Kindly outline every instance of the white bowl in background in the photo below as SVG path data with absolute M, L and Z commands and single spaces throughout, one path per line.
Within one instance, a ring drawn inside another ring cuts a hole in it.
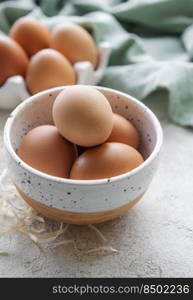
M 100 82 L 104 74 L 105 69 L 108 64 L 110 53 L 110 46 L 108 42 L 101 42 L 98 47 L 99 58 L 99 62 L 96 70 L 94 70 L 92 64 L 87 61 L 78 62 L 73 65 L 76 75 L 77 80 L 76 84 L 96 85 Z M 23 77 L 19 75 L 13 76 L 7 79 L 7 80 L 0 88 L 0 109 L 6 110 L 10 110 L 14 109 L 17 105 L 26 99 L 30 97 L 30 95 L 27 89 L 25 81 Z

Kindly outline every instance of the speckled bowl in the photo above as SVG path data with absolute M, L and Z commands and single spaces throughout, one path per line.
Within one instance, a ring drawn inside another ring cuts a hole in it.
M 162 143 L 162 130 L 159 122 L 153 113 L 144 105 L 134 98 L 126 94 L 111 89 L 100 87 L 95 87 L 106 96 L 112 107 L 113 111 L 120 114 L 133 122 L 140 134 L 141 140 L 139 149 L 145 159 L 144 163 L 135 169 L 129 172 L 115 177 L 98 180 L 75 180 L 60 178 L 48 175 L 32 168 L 21 160 L 16 153 L 23 137 L 29 130 L 39 125 L 46 124 L 53 124 L 52 113 L 52 106 L 55 99 L 59 92 L 66 87 L 58 87 L 37 94 L 22 103 L 12 112 L 7 121 L 4 132 L 4 142 L 9 174 L 21 195 L 30 205 L 47 217 L 68 223 L 75 224 L 82 224 L 97 223 L 109 220 L 119 216 L 123 214 L 135 204 L 141 198 L 148 187 L 157 168 L 159 154 Z

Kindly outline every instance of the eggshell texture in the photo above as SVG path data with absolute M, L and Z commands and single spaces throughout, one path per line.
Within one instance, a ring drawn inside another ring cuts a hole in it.
M 32 94 L 54 87 L 66 85 L 71 85 L 75 84 L 75 73 L 70 63 L 62 54 L 55 50 L 51 49 L 43 49 L 33 56 L 31 59 L 27 70 L 27 74 L 26 78 L 27 86 L 29 90 Z
M 20 75 L 24 76 L 27 68 L 28 60 L 26 53 L 24 51 L 20 46 L 20 45 L 13 40 L 6 36 L 0 34 L 0 85 L 4 83 L 6 80 L 8 78 L 15 75 Z
M 132 170 L 142 164 L 144 160 L 139 152 L 134 148 L 128 145 L 120 143 L 105 143 L 101 145 L 86 151 L 77 158 L 72 167 L 70 174 L 70 179 L 87 180 L 108 178 L 122 174 Z
M 47 48 L 49 47 L 50 35 L 50 34 L 47 28 L 45 27 L 38 21 L 28 17 L 22 17 L 24 18 L 19 18 L 13 25 L 11 28 L 10 33 L 10 37 L 12 38 L 20 44 L 29 56 L 33 55 L 42 49 Z
M 55 176 L 68 178 L 71 167 L 73 163 L 77 156 L 77 151 L 75 146 L 63 138 L 59 133 L 56 127 L 51 125 L 43 125 L 35 128 L 30 131 L 23 139 L 18 151 L 18 156 L 25 162 L 32 167 L 38 170 L 51 175 Z
M 114 114 L 113 117 L 113 128 L 111 133 L 109 137 L 106 142 L 115 142 L 124 143 L 129 145 L 137 149 L 137 148 L 139 145 L 139 135 L 137 131 L 137 130 L 132 123 L 120 115 L 118 114 Z
M 53 31 L 50 43 L 50 47 L 56 49 L 68 58 L 71 62 L 73 64 L 80 61 L 90 61 L 95 69 L 97 62 L 97 49 L 95 45 L 94 41 L 89 33 L 79 25 L 68 23 L 58 25 Z
M 102 143 L 107 139 L 111 132 L 113 124 L 113 115 L 111 107 L 108 101 L 103 94 L 98 91 L 94 88 L 90 86 L 76 85 L 77 86 L 66 87 L 56 98 L 53 107 L 53 116 L 54 122 L 60 133 L 67 139 L 72 142 L 81 146 L 85 146 L 87 147 L 96 145 Z

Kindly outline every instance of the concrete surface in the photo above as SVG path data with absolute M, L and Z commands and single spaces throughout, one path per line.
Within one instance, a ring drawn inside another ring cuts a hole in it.
M 162 111 L 150 103 L 153 110 L 157 110 L 164 130 L 164 144 L 160 167 L 148 191 L 140 203 L 133 208 L 129 213 L 119 219 L 98 225 L 98 227 L 108 239 L 110 245 L 119 250 L 118 254 L 100 254 L 78 257 L 73 253 L 71 246 L 61 246 L 57 249 L 39 253 L 38 249 L 26 238 L 18 234 L 11 234 L 11 239 L 7 236 L 0 238 L 0 251 L 8 251 L 10 256 L 0 256 L 0 277 L 122 277 L 193 277 L 193 186 L 192 182 L 193 174 L 193 133 L 191 129 L 182 128 L 170 123 L 165 116 L 162 103 Z M 88 227 L 71 226 L 69 230 L 71 235 L 75 238 L 80 248 L 91 247 L 102 244 Z M 0 148 L 2 148 L 2 130 L 6 117 L 6 113 L 0 113 L 0 119 L 1 135 Z M 4 166 L 3 158 L 1 153 L 0 168 Z

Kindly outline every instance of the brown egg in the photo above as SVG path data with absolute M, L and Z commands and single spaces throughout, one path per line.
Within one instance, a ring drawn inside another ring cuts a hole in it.
M 115 143 L 105 143 L 101 145 L 86 151 L 77 158 L 72 167 L 70 174 L 70 179 L 87 180 L 108 178 L 122 174 L 132 170 L 142 164 L 144 160 L 139 152 L 134 148 L 128 145 L 120 143 Z
M 61 177 L 68 178 L 71 167 L 73 163 L 77 156 L 77 151 L 75 146 L 63 138 L 59 133 L 56 127 L 51 125 L 43 125 L 35 128 L 30 131 L 23 139 L 19 147 L 18 156 L 25 162 L 32 167 L 38 170 L 51 175 Z
M 132 123 L 120 115 L 118 114 L 114 114 L 113 117 L 113 128 L 111 133 L 109 137 L 106 142 L 115 142 L 124 143 L 129 145 L 137 149 L 137 148 L 139 145 L 139 135 L 136 129 Z
M 68 58 L 72 64 L 81 61 L 90 61 L 95 69 L 97 62 L 97 49 L 95 45 L 94 41 L 89 33 L 79 25 L 68 23 L 64 24 L 60 24 L 53 30 L 51 39 L 50 43 L 50 47 L 56 49 Z
M 49 47 L 50 35 L 50 34 L 47 28 L 43 26 L 40 22 L 34 19 L 27 17 L 24 17 L 20 18 L 15 22 L 11 28 L 10 33 L 10 37 L 12 38 L 20 44 L 29 56 L 33 55 L 42 49 L 47 48 Z
M 113 115 L 111 107 L 108 101 L 103 94 L 96 89 L 90 86 L 76 85 L 77 86 L 66 87 L 56 98 L 53 107 L 53 116 L 54 122 L 59 131 L 65 138 L 74 143 L 78 145 L 87 147 L 95 145 L 102 143 L 107 139 L 111 132 L 113 124 Z
M 51 49 L 45 49 L 40 51 L 31 58 L 27 71 L 26 81 L 28 89 L 29 89 L 30 93 L 34 94 L 41 91 L 54 87 L 66 85 L 71 85 L 75 84 L 75 73 L 70 63 L 62 54 L 55 50 Z
M 7 79 L 8 78 L 15 75 L 20 75 L 24 76 L 27 68 L 28 60 L 26 53 L 24 51 L 20 46 L 20 45 L 13 40 L 6 36 L 0 34 L 0 85 L 4 83 Z

